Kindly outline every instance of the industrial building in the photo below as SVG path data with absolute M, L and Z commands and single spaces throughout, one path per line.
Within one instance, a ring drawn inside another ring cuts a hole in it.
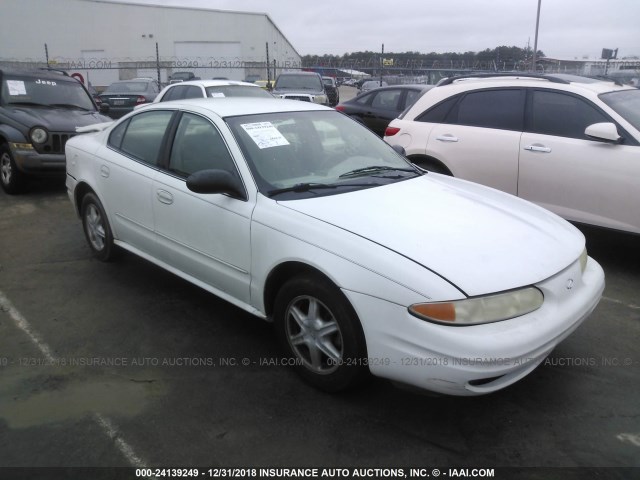
M 270 78 L 284 69 L 301 67 L 301 56 L 267 14 L 134 3 L 122 3 L 109 0 L 2 0 L 0 7 L 3 26 L 0 30 L 0 67 L 54 67 L 80 74 L 98 88 L 117 80 L 144 76 L 158 78 L 164 84 L 175 71 L 190 71 L 200 78 L 224 77 L 237 80 L 267 78 L 267 64 Z

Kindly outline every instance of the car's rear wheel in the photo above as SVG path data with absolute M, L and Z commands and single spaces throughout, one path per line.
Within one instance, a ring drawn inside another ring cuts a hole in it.
M 25 183 L 24 174 L 18 170 L 9 147 L 6 143 L 5 144 L 0 145 L 0 182 L 4 191 L 9 194 L 17 194 L 23 192 Z
M 366 361 L 366 345 L 360 322 L 348 301 L 336 286 L 318 275 L 304 275 L 293 278 L 285 283 L 277 294 L 274 311 L 274 318 L 278 336 L 289 357 L 294 360 L 296 370 L 305 381 L 322 390 L 334 392 L 344 390 L 358 385 L 370 375 Z
M 87 193 L 83 198 L 81 206 L 81 215 L 84 232 L 89 246 L 94 256 L 101 261 L 109 261 L 114 258 L 116 245 L 114 245 L 112 232 L 104 209 L 95 194 L 91 193 Z

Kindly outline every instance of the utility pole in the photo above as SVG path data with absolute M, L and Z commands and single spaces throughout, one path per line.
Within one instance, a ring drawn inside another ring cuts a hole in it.
M 155 43 L 156 56 L 156 60 L 157 76 L 158 85 L 161 89 L 161 77 L 160 66 L 159 49 L 158 42 Z
M 267 88 L 270 92 L 272 88 L 271 81 L 270 71 L 269 52 L 269 44 L 270 43 L 266 42 L 266 63 L 267 83 Z
M 382 86 L 383 79 L 384 61 L 384 44 L 382 44 L 381 54 L 380 69 L 380 81 L 379 86 Z
M 539 24 L 541 5 L 541 0 L 538 0 L 537 15 L 535 32 L 534 47 L 532 61 L 532 69 L 535 74 L 537 70 L 536 68 L 538 38 Z

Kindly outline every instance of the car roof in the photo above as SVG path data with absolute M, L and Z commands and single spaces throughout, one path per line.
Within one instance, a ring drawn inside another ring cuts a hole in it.
M 134 83 L 147 82 L 154 82 L 155 80 L 151 78 L 135 78 L 131 79 L 125 80 L 120 80 L 112 82 L 112 84 Z
M 375 90 L 378 90 L 376 91 L 382 90 L 399 89 L 397 88 L 403 89 L 401 88 L 415 89 L 426 90 L 435 87 L 435 85 L 419 84 L 397 84 L 393 85 L 389 85 L 383 86 Z M 376 83 L 378 82 L 377 80 Z
M 226 86 L 240 85 L 245 86 L 255 87 L 259 88 L 256 84 L 248 82 L 239 81 L 231 80 L 225 80 L 218 79 L 214 80 L 191 80 L 173 84 L 164 88 L 173 88 L 177 86 L 192 85 L 205 87 Z
M 222 118 L 234 116 L 269 113 L 287 112 L 296 111 L 334 111 L 334 109 L 313 103 L 294 100 L 288 100 L 252 97 L 229 97 L 225 98 L 218 98 L 213 101 L 209 98 L 203 98 L 179 100 L 149 104 L 143 111 L 170 109 L 193 109 L 210 112 Z
M 0 69 L 0 75 L 19 76 L 29 77 L 34 78 L 44 78 L 53 80 L 58 81 L 73 81 L 79 83 L 75 78 L 63 73 L 63 71 L 43 69 L 41 70 L 28 70 L 6 69 Z
M 295 75 L 314 76 L 319 76 L 321 75 L 316 72 L 300 71 L 296 72 L 284 72 L 280 74 L 278 75 L 280 76 L 291 75 Z
M 632 87 L 616 84 L 614 80 L 610 80 L 594 79 L 586 77 L 575 76 L 551 75 L 547 76 L 524 74 L 512 73 L 514 74 L 500 74 L 493 76 L 484 74 L 463 76 L 458 78 L 454 77 L 447 79 L 445 84 L 438 85 L 438 88 L 453 88 L 458 87 L 460 91 L 464 91 L 473 89 L 512 86 L 535 87 L 546 86 L 544 87 L 568 91 L 582 90 L 592 92 L 596 94 L 618 90 L 628 89 Z

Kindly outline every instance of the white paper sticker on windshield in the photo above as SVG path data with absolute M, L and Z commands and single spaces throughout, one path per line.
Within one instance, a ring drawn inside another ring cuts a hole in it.
M 16 80 L 7 80 L 7 83 L 9 94 L 13 96 L 20 95 L 25 95 L 27 94 L 25 85 L 24 81 Z
M 220 92 L 211 92 L 210 95 L 210 97 L 215 98 L 221 98 L 225 97 L 224 93 Z
M 286 139 L 271 122 L 257 122 L 259 123 L 243 124 L 241 126 L 256 144 L 261 149 L 279 146 L 290 145 Z

